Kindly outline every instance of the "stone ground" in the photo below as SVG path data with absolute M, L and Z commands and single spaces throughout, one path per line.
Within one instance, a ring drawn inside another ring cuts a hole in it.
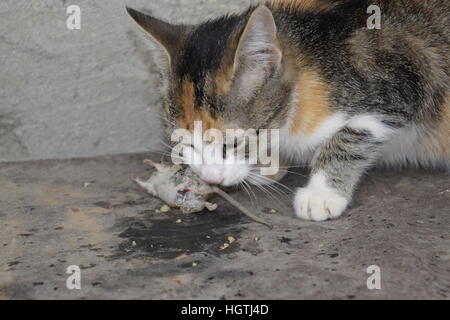
M 29 162 L 2 164 L 0 170 L 0 297 L 4 299 L 383 299 L 448 299 L 450 287 L 450 248 L 449 233 L 450 175 L 445 173 L 407 172 L 371 172 L 364 180 L 349 211 L 342 219 L 321 224 L 300 221 L 294 218 L 287 199 L 280 203 L 255 190 L 260 214 L 276 226 L 273 230 L 252 222 L 218 198 L 220 206 L 217 212 L 186 216 L 178 212 L 155 213 L 163 204 L 142 191 L 130 180 L 134 174 L 147 175 L 151 171 L 140 163 L 147 155 L 134 155 L 76 160 Z M 66 285 L 66 268 L 77 264 L 81 269 L 81 290 L 67 290 Z M 367 290 L 367 268 L 370 264 L 381 267 L 381 290 Z M 291 175 L 282 182 L 293 188 L 306 182 L 297 175 Z M 229 235 L 237 239 L 228 249 L 220 250 Z M 234 196 L 250 206 L 246 193 L 235 192 Z

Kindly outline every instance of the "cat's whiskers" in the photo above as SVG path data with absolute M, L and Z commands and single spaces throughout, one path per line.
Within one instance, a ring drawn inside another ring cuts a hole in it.
M 157 116 L 159 119 L 163 121 L 172 126 L 176 127 L 176 124 L 174 120 L 167 118 L 167 116 L 163 114 L 159 113 L 158 112 Z
M 285 196 L 286 194 L 282 190 L 275 186 L 267 183 L 267 182 L 262 179 L 259 179 L 262 177 L 252 177 L 253 181 L 257 181 L 258 184 L 263 187 L 267 190 L 271 190 L 272 191 L 280 196 Z
M 286 172 L 287 173 L 296 175 L 304 178 L 308 178 L 308 176 L 306 175 L 301 174 L 297 172 L 289 170 L 285 170 L 291 168 L 304 168 L 301 166 L 295 166 L 291 167 L 278 167 L 282 172 Z M 253 169 L 264 169 L 264 167 L 253 167 Z M 305 168 L 307 168 L 306 165 Z
M 249 176 L 248 179 L 248 181 L 254 185 L 262 191 L 271 198 L 275 200 L 282 205 L 284 205 L 280 198 L 279 198 L 267 189 L 267 185 L 263 185 Z
M 249 172 L 249 182 L 257 186 L 261 189 L 264 189 L 268 191 L 270 190 L 277 193 L 279 195 L 283 197 L 284 197 L 293 192 L 290 188 L 285 185 L 274 180 L 253 172 Z M 279 185 L 280 187 L 276 186 Z
M 255 208 L 256 208 L 255 203 L 253 200 L 253 199 L 249 190 L 251 191 L 251 190 L 248 185 L 245 181 L 244 179 L 243 181 L 239 182 L 239 186 L 240 186 L 245 190 L 248 195 L 251 202 L 252 207 Z M 256 195 L 255 197 L 255 202 L 256 200 Z M 252 192 L 253 194 L 253 191 Z
M 290 200 L 288 196 L 294 191 L 285 185 L 267 177 L 259 175 L 260 174 L 251 173 L 250 177 L 251 176 L 254 184 L 261 189 L 262 188 L 269 188 L 277 192 L 280 196 Z M 275 185 L 271 184 L 264 184 L 264 187 L 260 182 L 262 179 L 265 183 L 266 182 L 274 183 Z M 286 204 L 278 200 L 283 206 L 287 208 Z M 276 184 L 278 184 L 282 187 L 285 189 L 282 189 L 276 186 Z M 259 179 L 256 182 L 255 179 Z
M 283 184 L 280 182 L 257 173 L 255 171 L 251 171 L 248 173 L 252 176 L 262 180 L 269 183 L 272 187 L 276 187 L 273 184 L 277 185 L 283 188 L 287 191 L 291 193 L 295 192 L 290 188 L 284 184 Z
M 186 160 L 180 157 L 178 157 L 168 152 L 162 151 L 152 151 L 153 154 L 160 155 L 164 157 L 171 157 L 169 158 L 176 160 L 183 161 Z
M 250 183 L 245 180 L 244 181 L 244 182 L 249 190 L 253 196 L 254 199 L 256 203 L 256 207 L 258 207 L 257 197 L 250 184 Z

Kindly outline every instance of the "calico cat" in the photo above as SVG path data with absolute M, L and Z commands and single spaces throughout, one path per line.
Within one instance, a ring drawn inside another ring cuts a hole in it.
M 297 190 L 294 201 L 295 214 L 305 220 L 322 221 L 339 217 L 346 209 L 358 182 L 367 169 L 377 164 L 399 167 L 407 166 L 450 169 L 450 2 L 446 0 L 273 0 L 250 8 L 241 14 L 225 16 L 196 25 L 173 25 L 129 8 L 128 12 L 150 37 L 154 46 L 156 60 L 162 72 L 164 102 L 169 134 L 179 127 L 192 131 L 195 120 L 201 120 L 204 127 L 222 130 L 229 128 L 280 129 L 280 152 L 285 161 L 293 165 L 310 165 L 312 177 L 306 186 Z M 228 165 L 226 159 L 223 165 L 194 166 L 194 170 L 207 182 L 228 186 L 254 178 L 251 165 Z M 381 10 L 381 29 L 369 29 L 367 8 L 376 4 Z

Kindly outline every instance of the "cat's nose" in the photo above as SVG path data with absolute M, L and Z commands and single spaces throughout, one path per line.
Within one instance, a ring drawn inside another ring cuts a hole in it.
M 206 182 L 210 184 L 219 185 L 224 181 L 224 176 L 221 169 L 217 167 L 213 166 L 209 166 L 201 169 L 201 178 Z
M 216 179 L 217 180 L 208 179 L 204 179 L 206 183 L 207 182 L 209 184 L 215 185 L 219 185 L 222 184 L 223 180 L 224 179 L 220 180 Z

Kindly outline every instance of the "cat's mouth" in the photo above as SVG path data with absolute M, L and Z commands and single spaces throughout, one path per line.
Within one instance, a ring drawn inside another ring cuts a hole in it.
M 246 181 L 249 175 L 250 169 L 248 165 L 206 165 L 199 167 L 191 166 L 192 168 L 202 180 L 209 184 L 214 185 L 219 185 L 225 187 L 229 187 L 236 186 Z

